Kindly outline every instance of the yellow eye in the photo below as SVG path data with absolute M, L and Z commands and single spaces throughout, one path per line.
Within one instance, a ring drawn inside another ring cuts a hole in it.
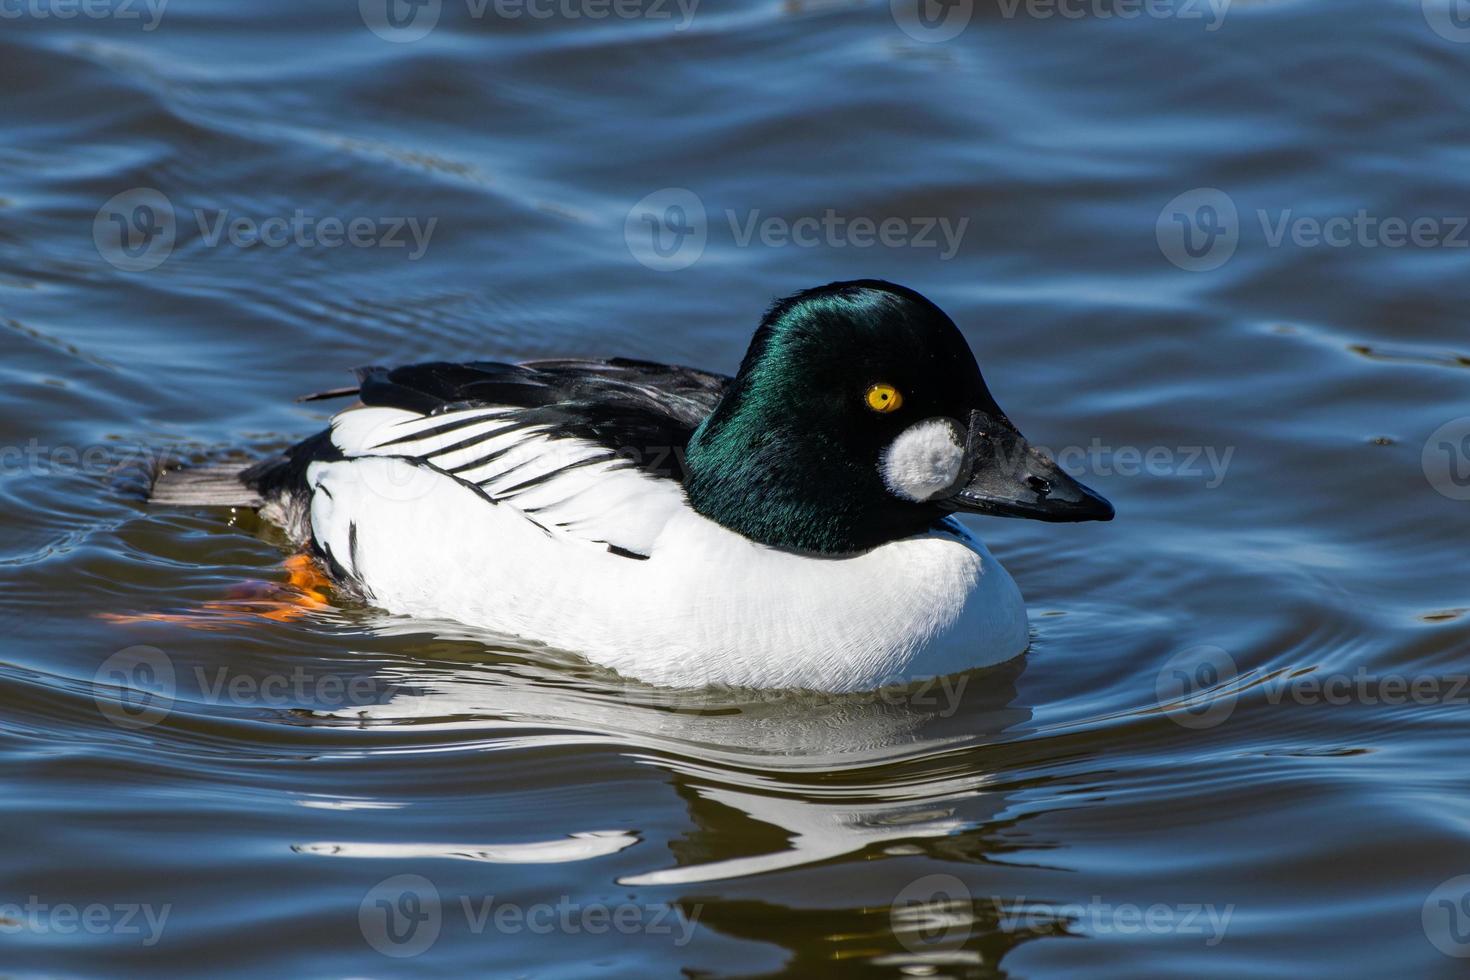
M 903 400 L 902 394 L 893 386 L 880 383 L 869 388 L 866 394 L 866 402 L 869 408 L 880 413 L 890 413 L 896 411 L 902 406 Z

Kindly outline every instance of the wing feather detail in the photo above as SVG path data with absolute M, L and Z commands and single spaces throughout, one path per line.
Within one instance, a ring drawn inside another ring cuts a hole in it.
M 340 412 L 332 421 L 332 442 L 345 458 L 386 457 L 410 460 L 477 487 L 488 501 L 514 507 L 542 526 L 564 535 L 642 556 L 649 554 L 661 528 L 686 503 L 678 483 L 642 472 L 613 448 L 573 436 L 556 434 L 551 424 L 533 424 L 513 407 L 454 410 L 424 417 L 396 408 L 358 406 Z
M 411 461 L 427 479 L 450 478 L 472 489 L 490 505 L 513 507 L 545 531 L 631 556 L 647 556 L 665 522 L 687 504 L 682 489 L 684 451 L 695 428 L 714 408 L 729 383 L 728 377 L 688 368 L 627 359 L 602 360 L 549 360 L 514 364 L 498 362 L 431 362 L 394 368 L 370 367 L 358 370 L 359 386 L 323 392 L 318 398 L 358 395 L 359 402 L 335 415 L 329 429 L 253 467 L 241 477 L 249 488 L 304 518 L 314 489 L 307 475 L 313 464 L 364 461 L 361 478 L 366 482 L 387 472 L 381 464 L 365 465 L 369 457 Z M 411 489 L 383 487 L 398 500 Z M 293 519 L 293 533 L 304 536 L 309 530 Z

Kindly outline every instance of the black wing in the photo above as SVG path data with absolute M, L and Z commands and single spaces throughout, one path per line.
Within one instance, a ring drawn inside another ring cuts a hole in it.
M 731 380 L 727 377 L 689 368 L 628 359 L 601 360 L 546 360 L 512 364 L 496 362 L 433 362 L 389 369 L 374 367 L 360 369 L 358 395 L 364 405 L 400 408 L 429 415 L 485 406 L 508 406 L 526 409 L 527 424 L 546 425 L 553 434 L 584 438 L 648 463 L 656 450 L 685 448 L 695 428 L 711 413 Z M 661 476 L 680 479 L 679 473 L 659 472 Z
M 445 435 L 465 425 L 466 412 L 481 408 L 507 408 L 515 410 L 515 427 L 535 431 L 545 436 L 580 439 L 607 449 L 610 453 L 652 475 L 683 483 L 683 453 L 695 428 L 714 410 L 730 381 L 728 377 L 691 368 L 620 358 L 608 360 L 542 360 L 516 364 L 497 362 L 433 362 L 390 368 L 376 366 L 358 369 L 358 388 L 343 388 L 308 396 L 306 400 L 358 395 L 363 406 L 399 409 L 427 417 L 445 415 Z M 246 471 L 241 480 L 267 498 L 306 493 L 306 469 L 312 462 L 341 460 L 343 456 L 329 429 Z M 421 439 L 432 430 L 417 426 L 415 436 Z

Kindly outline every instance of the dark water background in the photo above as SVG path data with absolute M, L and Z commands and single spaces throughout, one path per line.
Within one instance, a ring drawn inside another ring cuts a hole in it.
M 1457 976 L 1470 945 L 1470 688 L 1466 531 L 1470 529 L 1470 233 L 1470 13 L 1445 0 L 1239 0 L 1225 12 L 1186 0 L 1131 19 L 1121 3 L 955 7 L 948 22 L 876 2 L 701 2 L 687 23 L 671 3 L 598 18 L 585 0 L 545 18 L 454 0 L 396 11 L 344 2 L 172 0 L 165 9 L 28 0 L 0 20 L 0 974 L 19 976 Z M 261 616 L 288 576 L 280 541 L 246 514 L 151 511 L 140 502 L 140 471 L 158 449 L 195 459 L 268 452 L 314 430 L 325 413 L 293 397 L 346 382 L 351 366 L 435 358 L 625 354 L 732 370 L 765 303 L 797 287 L 872 274 L 919 287 L 963 325 L 1002 405 L 1118 505 L 1113 525 L 975 524 L 1027 594 L 1037 637 L 1025 663 L 941 689 L 850 698 L 652 692 L 548 650 L 482 641 L 345 604 L 297 618 Z M 264 243 L 207 234 L 222 215 L 258 223 L 299 214 L 314 230 Z M 1418 243 L 1363 221 L 1324 244 L 1298 219 L 1356 218 L 1421 220 Z M 357 243 L 332 247 L 323 218 L 366 219 Z M 897 219 L 885 244 L 837 221 Z M 418 256 L 406 221 L 433 229 Z M 940 226 L 964 230 L 948 256 Z

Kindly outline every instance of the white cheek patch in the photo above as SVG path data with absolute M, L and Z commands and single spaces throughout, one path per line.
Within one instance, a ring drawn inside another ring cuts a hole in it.
M 883 453 L 880 464 L 884 482 L 895 495 L 910 501 L 923 502 L 954 486 L 960 477 L 965 455 L 962 436 L 956 424 L 945 418 L 932 418 L 913 425 L 900 434 Z

